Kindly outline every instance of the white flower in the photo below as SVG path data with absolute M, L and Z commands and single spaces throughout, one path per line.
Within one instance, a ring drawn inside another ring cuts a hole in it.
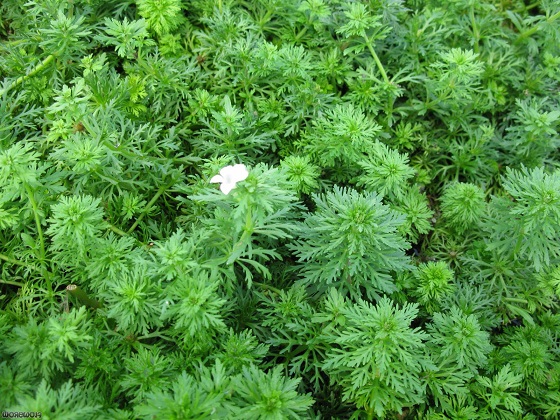
M 248 172 L 246 167 L 242 164 L 237 164 L 232 166 L 226 166 L 220 170 L 219 175 L 215 175 L 210 181 L 212 183 L 221 183 L 220 188 L 223 193 L 227 195 L 232 189 L 236 187 L 237 182 L 245 180 L 248 176 Z

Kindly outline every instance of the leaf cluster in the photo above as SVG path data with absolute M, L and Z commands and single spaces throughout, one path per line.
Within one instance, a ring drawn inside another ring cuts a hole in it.
M 289 418 L 552 419 L 560 416 L 560 184 L 559 169 L 560 5 L 558 1 L 386 0 L 222 0 L 73 0 L 6 0 L 0 3 L 0 331 L 0 407 L 12 411 L 40 411 L 45 418 L 172 418 L 281 419 Z M 249 175 L 226 194 L 210 180 L 230 165 L 244 165 Z

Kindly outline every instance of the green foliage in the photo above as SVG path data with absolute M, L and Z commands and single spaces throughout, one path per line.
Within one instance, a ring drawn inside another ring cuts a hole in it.
M 140 419 L 166 418 L 283 419 L 557 419 L 560 415 L 560 198 L 559 164 L 560 8 L 559 1 L 309 0 L 127 0 L 3 0 L 0 6 L 0 406 L 8 411 L 40 411 L 43 418 Z
M 146 27 L 152 30 L 159 36 L 164 35 L 177 28 L 181 21 L 180 14 L 182 6 L 180 0 L 137 0 L 138 13 L 146 20 Z
M 518 99 L 515 104 L 519 110 L 513 117 L 516 124 L 508 129 L 508 133 L 505 139 L 508 145 L 514 149 L 519 160 L 528 165 L 543 164 L 551 153 L 558 148 L 558 134 L 556 127 L 560 118 L 560 111 L 556 110 L 547 112 L 542 110 L 546 105 L 546 101 L 528 100 L 522 101 Z
M 483 376 L 478 376 L 477 381 L 473 386 L 473 390 L 475 394 L 480 396 L 485 405 L 480 411 L 480 416 L 500 419 L 512 418 L 520 415 L 522 411 L 521 404 L 518 398 L 518 393 L 514 391 L 521 386 L 522 375 L 516 375 L 512 372 L 509 364 L 503 367 L 498 373 L 491 378 Z
M 234 397 L 238 407 L 234 410 L 236 417 L 251 419 L 299 419 L 308 407 L 313 403 L 313 399 L 308 395 L 298 395 L 296 389 L 300 380 L 287 379 L 281 374 L 282 368 L 279 366 L 267 374 L 253 366 L 243 369 L 243 373 L 237 378 Z
M 448 224 L 460 233 L 474 228 L 476 223 L 480 220 L 485 208 L 484 193 L 481 188 L 475 185 L 466 183 L 450 184 L 443 193 L 441 206 L 442 216 Z
M 92 246 L 96 238 L 98 233 L 108 226 L 103 222 L 103 211 L 99 208 L 100 199 L 95 199 L 90 196 L 80 196 L 76 197 L 62 197 L 60 203 L 52 206 L 52 217 L 46 221 L 51 224 L 45 233 L 52 237 L 52 249 L 61 251 L 56 257 L 61 259 L 66 258 L 70 261 L 77 256 L 83 258 L 88 248 Z M 70 249 L 66 246 L 73 243 L 74 247 Z
M 225 411 L 217 409 L 220 405 L 222 399 L 217 390 L 208 389 L 202 384 L 197 382 L 195 378 L 183 372 L 181 375 L 174 379 L 171 392 L 167 391 L 154 391 L 147 394 L 145 402 L 136 406 L 134 411 L 138 418 L 147 419 L 160 416 L 170 419 L 191 418 L 207 418 L 215 414 L 223 415 Z M 215 384 L 219 386 L 223 384 Z
M 230 328 L 227 338 L 222 341 L 222 351 L 215 356 L 223 361 L 224 367 L 228 371 L 236 373 L 240 373 L 242 368 L 252 363 L 258 365 L 268 353 L 269 345 L 260 344 L 256 338 L 249 329 L 243 331 L 237 334 Z
M 160 312 L 160 307 L 159 303 L 161 291 L 157 284 L 150 277 L 146 265 L 137 264 L 129 272 L 120 274 L 118 279 L 111 283 L 107 291 L 101 295 L 107 302 L 110 308 L 106 315 L 117 322 L 118 328 L 129 333 L 140 333 L 147 334 L 150 329 L 161 324 L 157 316 Z
M 320 174 L 319 168 L 311 163 L 309 156 L 301 156 L 293 155 L 287 157 L 281 162 L 281 166 L 285 169 L 289 179 L 295 184 L 296 191 L 307 194 L 311 193 L 318 188 L 318 184 L 317 179 Z
M 383 298 L 376 306 L 362 300 L 343 311 L 346 322 L 344 328 L 338 331 L 333 330 L 328 339 L 335 345 L 324 362 L 324 367 L 334 381 L 340 384 L 344 390 L 343 399 L 355 402 L 358 407 L 363 408 L 369 415 L 373 413 L 382 418 L 387 411 L 401 411 L 403 407 L 419 403 L 426 392 L 420 378 L 420 372 L 428 363 L 423 354 L 424 342 L 428 336 L 418 328 L 411 328 L 410 324 L 417 314 L 418 310 L 414 304 L 405 304 L 401 310 L 387 298 Z
M 124 368 L 126 372 L 120 380 L 120 385 L 129 396 L 133 397 L 133 401 L 138 402 L 142 401 L 147 393 L 155 390 L 166 389 L 170 386 L 170 378 L 173 372 L 172 363 L 166 356 L 160 356 L 158 348 L 152 351 L 140 346 L 137 353 L 124 360 Z
M 162 315 L 162 319 L 170 321 L 174 326 L 173 328 L 178 331 L 185 341 L 192 339 L 192 337 L 202 334 L 206 331 L 218 330 L 224 327 L 221 310 L 225 300 L 219 298 L 215 291 L 218 286 L 217 281 L 211 278 L 205 272 L 194 272 L 190 278 L 179 277 L 174 284 L 168 287 L 166 296 L 168 300 L 166 300 L 163 306 L 167 308 Z
M 321 167 L 330 168 L 335 168 L 340 165 L 343 170 L 351 172 L 353 167 L 363 158 L 365 153 L 372 147 L 381 129 L 375 122 L 351 104 L 337 106 L 326 111 L 325 116 L 313 121 L 312 126 L 303 137 L 301 146 L 304 151 L 312 156 Z M 347 180 L 349 175 L 345 174 L 343 179 Z
M 407 186 L 406 181 L 414 175 L 414 170 L 408 164 L 408 158 L 389 148 L 385 145 L 381 143 L 376 143 L 368 159 L 359 163 L 366 174 L 359 176 L 358 185 L 365 185 L 367 189 L 377 191 L 382 195 L 397 199 L 402 199 Z
M 465 368 L 472 373 L 476 373 L 478 369 L 485 367 L 487 363 L 487 357 L 492 349 L 489 339 L 489 334 L 482 330 L 475 315 L 470 315 L 466 316 L 458 307 L 452 307 L 450 314 L 437 313 L 433 315 L 432 323 L 428 327 L 428 331 L 431 336 L 429 345 L 433 347 L 432 351 L 436 362 L 441 365 L 451 364 L 459 368 Z
M 83 389 L 78 385 L 73 385 L 71 381 L 64 383 L 57 389 L 52 389 L 44 379 L 36 389 L 34 396 L 26 396 L 21 398 L 18 403 L 8 407 L 8 411 L 20 411 L 44 413 L 43 417 L 50 419 L 69 419 L 76 416 L 86 419 L 97 419 L 101 412 L 101 406 L 94 401 L 94 393 L 87 389 Z
M 408 258 L 403 254 L 408 244 L 397 231 L 399 227 L 404 221 L 404 217 L 381 203 L 381 197 L 375 193 L 361 194 L 354 190 L 335 187 L 332 192 L 324 196 L 314 195 L 316 211 L 309 214 L 299 228 L 298 239 L 291 247 L 298 258 L 304 278 L 311 283 L 319 283 L 319 290 L 325 290 L 327 285 L 335 285 L 348 291 L 354 297 L 360 297 L 362 286 L 369 297 L 376 296 L 381 292 L 390 293 L 396 289 L 389 272 L 402 270 L 408 267 Z
M 2 392 L 4 403 L 7 407 L 15 404 L 17 398 L 21 398 L 23 396 L 30 396 L 33 389 L 25 376 L 26 375 L 13 370 L 5 361 L 0 364 L 0 392 Z
M 397 200 L 392 207 L 397 211 L 405 215 L 406 219 L 399 231 L 405 234 L 410 238 L 411 242 L 417 242 L 420 236 L 426 234 L 432 230 L 432 226 L 431 222 L 434 213 L 430 208 L 427 198 L 424 194 L 420 193 L 418 188 L 410 188 L 401 199 Z
M 560 255 L 560 249 L 553 238 L 557 238 L 560 231 L 560 174 L 556 171 L 550 174 L 545 172 L 542 168 L 528 169 L 523 167 L 519 170 L 508 169 L 503 182 L 505 192 L 514 200 L 504 197 L 493 197 L 490 207 L 490 215 L 487 220 L 487 228 L 493 241 L 488 244 L 489 249 L 496 249 L 500 254 L 513 258 L 523 258 L 529 261 L 534 267 L 536 271 L 541 271 L 543 266 L 557 260 Z
M 452 282 L 454 274 L 445 262 L 440 261 L 436 263 L 430 262 L 420 265 L 414 274 L 416 278 L 416 288 L 413 294 L 418 297 L 418 301 L 424 306 L 429 313 L 439 309 L 439 304 L 445 297 L 453 292 L 453 284 Z
M 40 28 L 39 34 L 41 41 L 39 45 L 44 51 L 63 59 L 70 59 L 79 55 L 85 48 L 87 44 L 82 38 L 85 38 L 92 33 L 87 29 L 84 30 L 84 16 L 69 17 L 65 15 L 63 11 L 59 9 L 55 19 L 51 20 L 49 28 Z
M 195 376 L 183 372 L 173 382 L 171 391 L 154 391 L 147 394 L 146 401 L 135 407 L 135 414 L 141 418 L 152 418 L 152 416 L 164 416 L 171 419 L 220 417 L 224 418 L 271 419 L 300 419 L 303 412 L 313 403 L 313 399 L 307 395 L 299 395 L 296 390 L 299 380 L 284 379 L 280 367 L 266 374 L 253 365 L 243 368 L 243 372 L 233 377 L 227 375 L 221 363 L 218 359 L 212 370 L 205 368 L 199 369 Z
M 104 35 L 98 35 L 97 40 L 106 44 L 114 46 L 119 57 L 125 57 L 129 59 L 133 58 L 135 52 L 144 46 L 150 46 L 155 45 L 153 40 L 149 39 L 149 35 L 146 29 L 147 25 L 144 19 L 137 20 L 129 22 L 126 18 L 120 23 L 118 20 L 105 18 L 105 31 L 108 36 Z M 83 76 L 88 76 L 85 72 Z
M 87 319 L 87 314 L 84 307 L 62 316 L 60 320 L 50 319 L 39 324 L 31 317 L 26 325 L 15 326 L 10 335 L 10 339 L 5 346 L 6 353 L 13 354 L 17 366 L 21 369 L 28 369 L 28 372 L 35 372 L 46 378 L 50 378 L 58 371 L 68 371 L 72 365 L 76 351 L 81 347 L 90 347 L 92 338 L 87 331 L 92 327 Z
M 330 346 L 325 340 L 322 327 L 313 308 L 307 300 L 308 296 L 305 288 L 301 285 L 295 285 L 286 291 L 281 290 L 279 294 L 263 294 L 260 298 L 261 306 L 258 310 L 263 319 L 262 326 L 270 330 L 269 338 L 263 337 L 272 347 L 270 354 L 274 355 L 275 361 L 284 361 L 289 368 L 290 375 L 305 375 L 313 385 L 315 390 L 319 390 L 324 384 L 325 380 L 320 364 L 326 358 L 326 353 Z M 336 294 L 335 299 L 339 298 L 335 289 L 331 289 L 331 295 Z

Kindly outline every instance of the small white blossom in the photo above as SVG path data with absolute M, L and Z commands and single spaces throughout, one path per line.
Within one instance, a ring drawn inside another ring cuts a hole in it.
M 227 195 L 232 189 L 236 187 L 236 183 L 245 180 L 248 176 L 248 172 L 246 167 L 242 164 L 237 164 L 232 166 L 226 166 L 220 170 L 219 175 L 215 175 L 210 181 L 212 183 L 221 183 L 220 188 L 223 193 Z

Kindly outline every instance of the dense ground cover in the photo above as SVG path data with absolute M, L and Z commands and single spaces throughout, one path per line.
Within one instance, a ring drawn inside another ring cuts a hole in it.
M 44 419 L 350 418 L 409 419 L 555 419 L 560 415 L 560 135 L 560 1 L 300 0 L 73 0 L 1 1 L 0 9 L 0 410 L 41 412 Z

